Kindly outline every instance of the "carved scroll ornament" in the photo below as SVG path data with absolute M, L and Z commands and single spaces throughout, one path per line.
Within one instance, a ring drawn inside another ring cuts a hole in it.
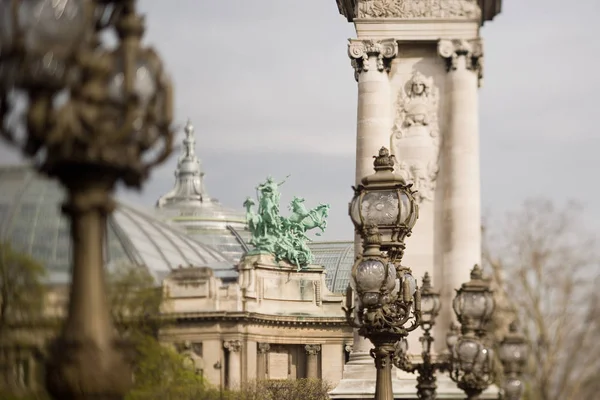
M 348 48 L 348 54 L 351 59 L 353 68 L 355 69 L 355 78 L 358 82 L 358 75 L 362 72 L 366 72 L 370 70 L 369 57 L 377 57 L 376 66 L 377 70 L 381 72 L 385 71 L 389 71 L 390 66 L 390 62 L 398 53 L 398 46 L 396 40 L 392 39 L 387 39 L 379 41 L 370 39 L 366 40 L 351 39 Z
M 228 350 L 230 352 L 238 352 L 242 349 L 241 348 L 242 345 L 240 340 L 231 340 L 229 341 L 225 341 L 224 344 L 224 348 Z
M 383 18 L 405 18 L 409 19 L 422 18 L 461 19 L 481 19 L 481 11 L 477 0 L 358 0 L 358 18 L 372 19 Z
M 305 350 L 308 355 L 313 355 L 313 356 L 317 354 L 321 351 L 321 346 L 318 344 L 308 344 L 310 345 L 305 345 Z
M 481 39 L 475 39 L 473 40 L 440 40 L 438 43 L 438 53 L 446 62 L 447 70 L 449 71 L 457 69 L 459 65 L 458 62 L 459 57 L 464 56 L 465 58 L 465 67 L 477 73 L 481 86 L 483 78 L 483 44 Z

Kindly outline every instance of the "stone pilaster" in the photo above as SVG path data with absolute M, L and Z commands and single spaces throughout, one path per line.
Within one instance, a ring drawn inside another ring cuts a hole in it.
M 257 350 L 258 350 L 257 365 L 257 379 L 262 380 L 267 378 L 267 360 L 268 354 L 270 350 L 270 343 L 258 343 Z
M 227 371 L 228 383 L 229 388 L 233 389 L 239 387 L 241 380 L 241 350 L 242 344 L 240 340 L 231 340 L 224 342 L 224 347 L 228 352 L 228 367 Z
M 305 346 L 305 350 L 307 355 L 306 372 L 306 377 L 310 379 L 319 379 L 318 372 L 318 355 L 321 350 L 321 346 L 318 344 L 309 344 Z
M 440 194 L 440 225 L 438 229 L 437 261 L 436 281 L 445 283 L 440 287 L 442 304 L 449 310 L 454 296 L 454 289 L 469 279 L 469 270 L 481 261 L 481 216 L 478 89 L 482 76 L 483 53 L 481 40 L 441 40 L 438 44 L 438 53 L 447 63 L 446 87 L 447 117 L 444 126 L 440 171 L 443 188 Z M 453 315 L 448 312 L 442 312 L 437 325 L 442 330 L 446 330 Z M 444 339 L 440 336 L 436 342 L 436 349 L 440 352 L 444 347 Z

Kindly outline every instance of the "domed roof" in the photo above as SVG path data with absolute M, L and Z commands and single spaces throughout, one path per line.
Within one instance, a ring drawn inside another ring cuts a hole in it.
M 194 128 L 189 119 L 184 129 L 185 135 L 175 174 L 174 188 L 159 198 L 156 204 L 156 215 L 161 218 L 181 227 L 193 238 L 203 243 L 214 247 L 233 260 L 237 262 L 248 250 L 246 243 L 249 239 L 249 233 L 246 226 L 246 217 L 244 212 L 228 208 L 209 196 L 204 185 L 204 173 L 200 159 L 196 156 Z
M 326 272 L 326 284 L 329 290 L 335 293 L 344 293 L 350 282 L 352 267 L 355 259 L 354 254 L 354 242 L 350 241 L 333 241 L 331 242 L 313 242 L 309 243 L 309 247 L 313 254 L 314 258 L 313 264 L 325 266 Z
M 66 283 L 70 281 L 71 247 L 68 219 L 61 214 L 60 208 L 65 196 L 64 191 L 57 182 L 42 177 L 28 166 L 0 166 L 0 241 L 8 241 L 18 250 L 22 251 L 45 263 L 49 271 L 49 280 L 53 283 Z M 207 266 L 215 270 L 215 275 L 224 279 L 235 279 L 237 275 L 234 269 L 235 262 L 212 247 L 201 243 L 191 238 L 183 232 L 162 222 L 139 209 L 118 202 L 117 210 L 109 217 L 106 241 L 106 253 L 105 257 L 107 264 L 128 262 L 147 267 L 150 273 L 158 280 L 162 280 L 171 270 L 180 266 Z

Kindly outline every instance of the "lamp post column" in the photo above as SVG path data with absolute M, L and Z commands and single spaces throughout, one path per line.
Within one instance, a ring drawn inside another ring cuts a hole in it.
M 270 343 L 258 343 L 258 356 L 257 379 L 259 380 L 266 379 L 267 356 L 270 349 Z
M 241 340 L 231 340 L 224 343 L 224 348 L 228 350 L 228 367 L 227 371 L 228 383 L 229 388 L 234 389 L 240 386 L 241 380 Z
M 364 177 L 371 174 L 373 170 L 373 155 L 378 153 L 381 146 L 389 146 L 393 122 L 393 116 L 391 104 L 391 86 L 388 73 L 391 60 L 396 57 L 398 50 L 397 42 L 393 39 L 388 39 L 379 41 L 369 40 L 351 39 L 348 46 L 348 54 L 351 59 L 358 85 L 356 158 L 355 181 L 357 186 Z M 358 334 L 355 328 L 353 338 L 353 348 L 349 358 L 349 363 L 367 363 L 371 365 L 372 361 L 369 352 L 371 345 L 368 340 Z M 362 251 L 361 237 L 357 234 L 355 238 L 355 256 L 361 255 Z
M 113 203 L 110 194 L 116 179 L 107 178 L 111 174 L 106 174 L 104 179 L 95 175 L 91 170 L 87 176 L 84 168 L 77 173 L 73 171 L 68 178 L 64 175 L 61 179 L 68 190 L 69 198 L 63 209 L 71 218 L 71 237 L 73 241 L 73 268 L 68 317 L 61 335 L 55 342 L 47 368 L 47 388 L 55 399 L 99 399 L 108 400 L 123 398 L 132 382 L 130 365 L 124 357 L 123 349 L 119 345 L 110 316 L 105 289 L 103 249 L 107 215 L 113 210 Z
M 454 293 L 452 288 L 458 287 L 470 277 L 468 268 L 481 262 L 481 231 L 479 137 L 478 89 L 482 74 L 483 53 L 481 40 L 441 40 L 438 44 L 438 53 L 447 62 L 446 93 L 448 108 L 445 130 L 442 134 L 440 169 L 442 190 L 441 189 L 442 224 L 441 231 L 445 233 L 439 244 L 441 271 L 440 281 L 445 283 L 441 293 L 441 303 L 451 304 Z M 439 325 L 443 327 L 449 326 L 451 316 L 447 313 L 443 313 Z
M 318 379 L 318 354 L 322 347 L 318 344 L 310 344 L 305 346 L 305 350 L 307 354 L 306 377 L 310 379 Z

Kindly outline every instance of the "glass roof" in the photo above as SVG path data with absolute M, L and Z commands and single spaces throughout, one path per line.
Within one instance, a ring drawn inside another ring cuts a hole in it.
M 38 175 L 28 166 L 0 166 L 0 241 L 10 241 L 15 248 L 45 263 L 49 271 L 49 281 L 53 283 L 68 283 L 70 278 L 69 267 L 71 263 L 71 245 L 68 220 L 60 213 L 60 206 L 64 198 L 64 191 L 55 181 L 46 179 Z M 171 269 L 180 266 L 207 266 L 215 269 L 215 275 L 226 279 L 236 276 L 233 261 L 213 247 L 203 244 L 175 228 L 164 223 L 136 208 L 120 203 L 108 222 L 106 257 L 107 265 L 125 261 L 132 262 L 138 265 L 145 265 L 157 280 L 161 280 Z
M 330 291 L 338 293 L 344 293 L 350 282 L 350 276 L 352 267 L 354 263 L 354 242 L 350 241 L 340 241 L 336 242 L 312 242 L 308 244 L 314 256 L 313 264 L 321 265 L 325 267 L 327 273 L 326 278 L 326 284 Z

